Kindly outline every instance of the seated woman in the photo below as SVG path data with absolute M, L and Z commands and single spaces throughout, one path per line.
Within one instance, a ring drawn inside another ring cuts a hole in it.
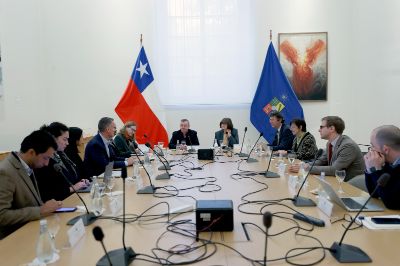
M 132 155 L 131 154 L 135 152 L 138 147 L 138 145 L 135 140 L 136 124 L 134 121 L 129 121 L 125 123 L 125 124 L 120 130 L 118 134 L 114 137 L 113 141 L 113 145 L 117 156 L 122 157 L 128 158 Z
M 239 142 L 239 138 L 237 129 L 233 128 L 233 124 L 230 118 L 223 118 L 220 123 L 220 128 L 222 129 L 216 132 L 215 133 L 215 139 L 216 139 L 219 146 L 220 146 L 221 140 L 223 144 L 232 148 L 234 144 L 238 144 Z
M 73 190 L 70 184 L 74 184 L 73 186 L 76 191 L 84 187 L 86 187 L 89 181 L 85 179 L 81 179 L 78 175 L 74 164 L 67 156 L 64 152 L 65 149 L 68 144 L 69 134 L 68 127 L 61 123 L 57 122 L 53 122 L 48 126 L 42 126 L 41 129 L 45 130 L 54 136 L 58 146 L 57 152 L 55 153 L 53 158 L 51 158 L 48 165 L 42 168 L 34 170 L 38 185 L 41 197 L 44 202 L 51 199 L 63 200 L 73 193 Z M 61 171 L 60 173 L 55 169 L 59 167 Z M 66 177 L 69 181 L 65 180 Z
M 313 160 L 318 150 L 314 136 L 306 130 L 306 122 L 302 119 L 293 119 L 290 124 L 290 129 L 295 137 L 293 141 L 292 150 L 287 151 L 283 150 L 279 150 L 278 153 L 285 155 L 289 152 L 290 153 L 295 153 L 297 159 L 304 161 Z
M 69 127 L 69 138 L 68 142 L 69 142 L 68 146 L 66 147 L 64 151 L 67 156 L 72 162 L 75 166 L 77 173 L 80 178 L 90 178 L 88 175 L 83 163 L 82 156 L 81 158 L 80 151 L 82 149 L 84 145 L 83 140 L 83 131 L 81 128 L 77 127 Z

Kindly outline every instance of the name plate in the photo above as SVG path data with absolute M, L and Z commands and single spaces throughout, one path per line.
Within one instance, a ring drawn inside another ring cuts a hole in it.
M 327 198 L 320 196 L 319 195 L 318 201 L 318 205 L 317 203 L 318 208 L 328 216 L 331 217 L 332 212 L 333 208 L 333 203 L 330 202 Z
M 76 244 L 82 237 L 85 233 L 85 228 L 82 219 L 80 219 L 67 231 L 70 247 L 72 247 L 76 245 Z

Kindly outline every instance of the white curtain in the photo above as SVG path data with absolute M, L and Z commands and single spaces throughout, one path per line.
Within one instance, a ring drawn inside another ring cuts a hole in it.
M 154 63 L 155 79 L 160 95 L 161 103 L 166 106 L 183 105 L 226 104 L 231 105 L 251 102 L 258 80 L 254 80 L 255 65 L 253 40 L 254 16 L 253 1 L 243 0 L 160 0 L 155 2 L 156 16 L 154 45 L 155 53 Z

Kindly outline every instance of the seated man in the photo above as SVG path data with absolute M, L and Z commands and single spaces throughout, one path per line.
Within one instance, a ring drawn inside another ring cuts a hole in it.
M 345 128 L 345 123 L 339 116 L 327 116 L 321 119 L 321 125 L 319 131 L 322 139 L 328 140 L 325 151 L 316 161 L 314 166 L 311 170 L 311 174 L 319 174 L 322 172 L 329 176 L 334 176 L 336 170 L 346 170 L 345 182 L 356 176 L 364 173 L 365 165 L 361 151 L 358 145 L 349 137 L 342 134 Z M 299 168 L 299 165 L 294 165 L 289 168 L 289 171 L 298 172 Z M 308 170 L 310 166 L 309 164 L 305 164 L 305 170 Z
M 365 180 L 367 188 L 370 194 L 374 190 L 377 185 L 377 181 L 383 173 L 388 173 L 392 176 L 386 186 L 382 188 L 378 188 L 374 196 L 381 198 L 385 206 L 390 209 L 400 209 L 400 129 L 393 125 L 385 125 L 377 128 L 372 131 L 370 139 L 371 146 L 368 153 L 364 157 L 366 168 Z
M 284 124 L 284 119 L 282 115 L 282 114 L 277 111 L 272 111 L 269 116 L 270 117 L 269 121 L 272 127 L 276 129 L 278 131 L 277 132 L 273 141 L 271 145 L 270 143 L 269 145 L 273 151 L 284 150 L 291 150 L 293 142 L 294 136 L 291 131 L 289 126 L 288 126 Z
M 171 139 L 169 142 L 169 148 L 171 149 L 175 149 L 176 147 L 177 142 L 182 143 L 182 141 L 185 141 L 186 145 L 199 145 L 199 142 L 196 131 L 190 129 L 190 124 L 188 119 L 182 119 L 180 123 L 180 130 L 176 131 L 173 132 Z
M 48 165 L 50 159 L 54 154 L 57 149 L 57 145 L 53 137 L 48 133 L 41 130 L 33 132 L 22 141 L 21 145 L 20 152 L 13 152 L 6 158 L 0 162 L 0 240 L 26 223 L 30 221 L 39 219 L 54 212 L 54 211 L 62 206 L 62 202 L 53 199 L 43 203 L 40 196 L 36 180 L 32 170 Z
M 89 177 L 97 176 L 103 173 L 108 163 L 112 161 L 114 162 L 113 167 L 116 168 L 120 168 L 124 166 L 128 166 L 133 164 L 134 159 L 132 156 L 128 158 L 120 157 L 116 157 L 114 150 L 110 145 L 114 136 L 116 132 L 116 127 L 115 123 L 113 119 L 108 117 L 104 117 L 99 120 L 98 126 L 98 131 L 99 133 L 90 140 L 85 149 L 84 163 Z

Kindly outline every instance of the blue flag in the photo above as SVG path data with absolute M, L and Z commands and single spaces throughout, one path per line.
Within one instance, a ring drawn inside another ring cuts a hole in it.
M 274 110 L 279 111 L 283 116 L 287 125 L 294 118 L 304 118 L 303 110 L 288 80 L 287 79 L 271 42 L 268 48 L 266 58 L 259 82 L 251 107 L 250 119 L 255 128 L 260 132 L 262 132 L 264 137 L 268 142 L 272 142 L 276 133 L 276 130 L 272 128 L 269 122 L 269 113 Z

